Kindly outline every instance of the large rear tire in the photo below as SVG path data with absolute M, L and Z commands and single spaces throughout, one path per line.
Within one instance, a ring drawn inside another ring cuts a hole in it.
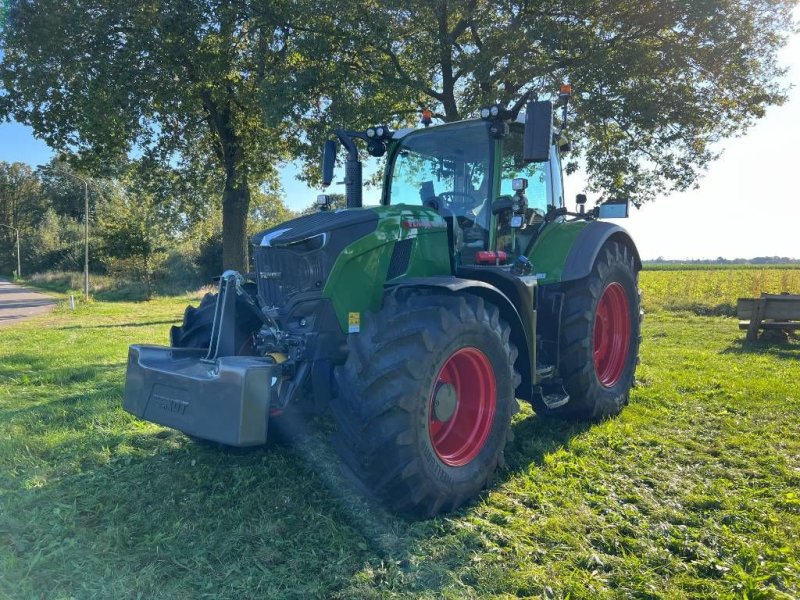
M 513 367 L 518 352 L 509 341 L 510 327 L 500 319 L 499 310 L 476 296 L 420 293 L 404 298 L 388 296 L 381 312 L 366 316 L 360 333 L 348 335 L 349 354 L 346 363 L 337 369 L 338 393 L 333 402 L 333 413 L 338 425 L 335 441 L 346 465 L 370 491 L 394 511 L 429 516 L 456 508 L 477 494 L 486 484 L 500 462 L 510 430 L 510 419 L 517 409 L 514 391 L 521 380 Z
M 638 290 L 638 276 L 632 254 L 626 245 L 611 241 L 602 247 L 591 272 L 587 278 L 571 283 L 565 288 L 565 301 L 561 331 L 560 372 L 571 400 L 563 407 L 551 410 L 536 403 L 537 412 L 578 420 L 597 420 L 618 414 L 628 402 L 637 364 L 640 339 L 640 302 Z

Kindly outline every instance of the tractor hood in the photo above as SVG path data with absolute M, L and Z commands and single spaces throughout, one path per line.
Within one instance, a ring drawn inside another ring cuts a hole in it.
M 348 232 L 347 240 L 351 242 L 375 230 L 378 222 L 378 215 L 375 211 L 367 209 L 340 209 L 342 210 L 320 212 L 299 217 L 285 222 L 252 236 L 251 241 L 254 246 L 279 248 L 291 246 L 333 231 L 346 228 L 353 228 Z
M 347 246 L 375 231 L 378 225 L 379 215 L 371 209 L 348 209 L 331 212 L 327 211 L 303 216 L 287 221 L 250 238 L 254 246 L 253 257 L 260 298 L 268 306 L 285 306 L 296 296 L 304 292 L 321 292 L 335 263 Z

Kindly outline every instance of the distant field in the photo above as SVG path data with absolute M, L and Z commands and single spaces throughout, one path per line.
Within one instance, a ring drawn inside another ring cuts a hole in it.
M 740 297 L 757 297 L 763 292 L 800 294 L 800 267 L 780 268 L 771 265 L 762 267 L 721 269 L 717 268 L 675 270 L 671 269 L 647 270 L 640 273 L 640 286 L 642 290 L 645 311 L 659 310 L 686 311 L 701 315 L 735 316 L 736 299 Z
M 188 297 L 161 298 L 147 302 L 94 302 L 0 329 L 0 598 L 156 599 L 473 599 L 760 598 L 800 598 L 800 343 L 746 345 L 734 319 L 691 314 L 763 290 L 800 291 L 800 269 L 641 273 L 646 309 L 638 381 L 629 405 L 618 418 L 595 424 L 570 424 L 538 418 L 526 404 L 513 423 L 515 438 L 507 453 L 508 466 L 480 498 L 452 515 L 418 523 L 389 515 L 353 494 L 329 443 L 330 420 L 317 421 L 293 443 L 235 453 L 194 443 L 179 433 L 138 420 L 121 410 L 127 345 L 134 342 L 167 343 L 169 325 L 179 320 Z
M 728 264 L 706 263 L 654 263 L 645 261 L 642 268 L 647 271 L 667 271 L 690 270 L 758 270 L 765 269 L 769 270 L 773 269 L 782 270 L 796 270 L 800 269 L 800 263 L 755 264 Z

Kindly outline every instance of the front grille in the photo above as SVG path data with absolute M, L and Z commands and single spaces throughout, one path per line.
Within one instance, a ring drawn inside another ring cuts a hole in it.
M 261 298 L 266 302 L 267 306 L 283 306 L 289 298 L 299 292 L 320 289 L 324 286 L 326 276 L 325 257 L 324 252 L 314 252 L 302 254 L 283 248 L 261 247 L 256 250 L 255 258 L 259 293 Z

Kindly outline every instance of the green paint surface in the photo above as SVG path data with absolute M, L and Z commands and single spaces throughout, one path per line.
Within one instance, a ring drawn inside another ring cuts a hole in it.
M 534 273 L 544 276 L 539 279 L 539 284 L 560 283 L 566 260 L 578 236 L 587 225 L 588 221 L 580 221 L 553 223 L 547 226 L 534 245 L 528 257 L 534 265 Z
M 410 238 L 415 240 L 408 268 L 404 277 L 420 277 L 449 274 L 451 270 L 446 224 L 443 218 L 434 211 L 420 206 L 404 205 L 393 205 L 368 208 L 378 213 L 379 221 L 375 231 L 355 241 L 344 249 L 337 260 L 323 290 L 323 296 L 330 298 L 343 331 L 348 331 L 348 313 L 374 311 L 380 308 L 382 302 L 387 273 L 395 243 Z

